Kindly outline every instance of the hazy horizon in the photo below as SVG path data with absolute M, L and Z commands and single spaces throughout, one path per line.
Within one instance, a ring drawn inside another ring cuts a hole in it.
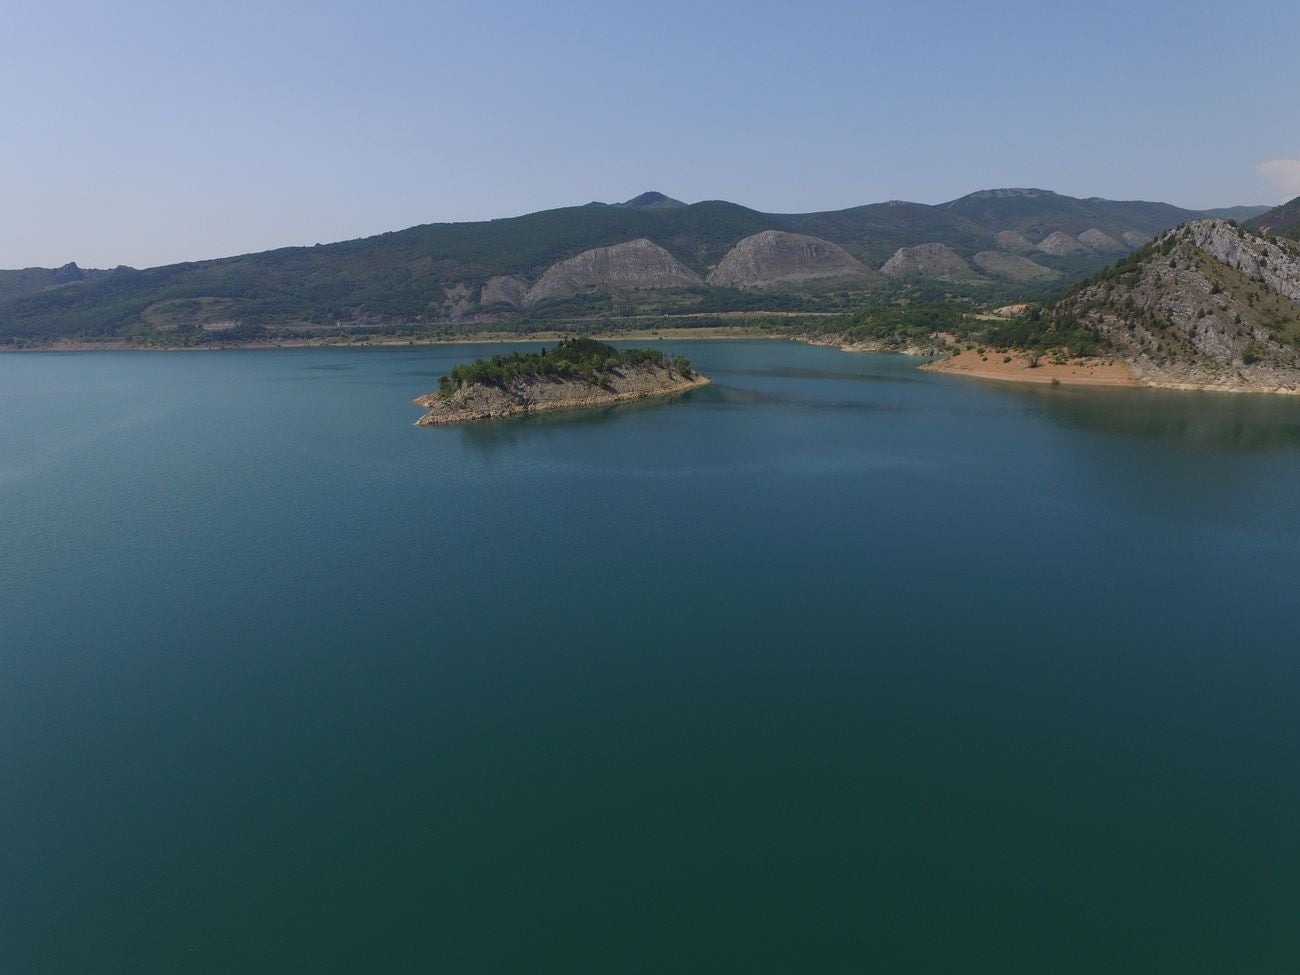
M 270 4 L 187 9 L 138 0 L 114 7 L 19 0 L 8 21 L 9 55 L 0 66 L 0 90 L 8 137 L 0 148 L 0 201 L 6 216 L 0 240 L 0 267 L 156 265 L 357 238 L 425 223 L 493 219 L 598 200 L 615 203 L 652 188 L 684 201 L 724 199 L 767 212 L 821 212 L 898 198 L 933 205 L 982 189 L 1029 186 L 1078 197 L 1160 201 L 1191 209 L 1280 203 L 1300 193 L 1300 136 L 1288 125 L 1300 67 L 1274 55 L 1275 40 L 1300 28 L 1300 11 L 1248 1 L 1227 20 L 1210 4 L 1094 4 L 1085 9 L 1052 9 L 1016 0 L 981 7 L 932 2 L 901 10 L 878 4 L 821 3 L 798 11 L 775 5 L 664 3 L 649 20 L 638 10 L 569 3 L 538 9 L 514 2 L 451 9 L 401 2 L 375 6 Z

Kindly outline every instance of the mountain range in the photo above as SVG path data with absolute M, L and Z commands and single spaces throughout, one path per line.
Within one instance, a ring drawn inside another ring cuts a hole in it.
M 596 203 L 483 222 L 427 224 L 368 238 L 145 269 L 84 270 L 71 263 L 60 268 L 0 272 L 0 341 L 34 344 L 65 338 L 192 342 L 270 334 L 312 334 L 401 323 L 421 328 L 515 327 L 585 317 L 729 312 L 846 310 L 867 296 L 967 297 L 981 302 L 1045 296 L 1096 271 L 1173 226 L 1197 219 L 1260 219 L 1266 206 L 1195 212 L 1162 203 L 1074 198 L 1039 189 L 983 190 L 938 206 L 896 201 L 810 214 L 767 214 L 722 200 L 687 204 L 653 191 L 618 204 Z

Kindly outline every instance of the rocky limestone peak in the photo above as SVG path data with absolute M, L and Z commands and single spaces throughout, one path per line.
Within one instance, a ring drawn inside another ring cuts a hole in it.
M 1061 256 L 1084 253 L 1086 249 L 1079 241 L 1062 231 L 1057 230 L 1049 235 L 1037 244 L 1038 250 L 1053 256 Z
M 510 275 L 498 275 L 488 279 L 482 287 L 480 297 L 480 306 L 487 306 L 495 304 L 504 304 L 517 307 L 523 303 L 528 287 L 525 281 Z
M 1167 233 L 1160 239 L 1162 243 L 1170 239 L 1187 241 L 1216 260 L 1229 266 L 1273 292 L 1300 303 L 1300 250 L 1288 242 L 1264 238 L 1221 220 L 1213 219 L 1196 221 Z
M 723 258 L 706 279 L 713 285 L 755 289 L 820 280 L 855 277 L 868 273 L 867 267 L 836 244 L 819 238 L 774 230 L 767 230 L 742 239 Z
M 530 305 L 545 299 L 572 295 L 590 291 L 638 288 L 678 287 L 701 283 L 701 277 L 677 260 L 670 252 L 645 237 L 611 246 L 592 249 L 552 265 L 524 296 L 523 305 Z
M 70 262 L 52 271 L 50 278 L 51 281 L 57 283 L 69 283 L 83 280 L 85 277 L 85 272 L 74 262 Z
M 1078 323 L 1100 335 L 1126 359 L 1139 377 L 1161 384 L 1207 385 L 1228 388 L 1300 389 L 1300 247 L 1290 242 L 1265 239 L 1219 219 L 1200 220 L 1167 232 L 1133 258 L 1106 271 L 1059 303 L 1052 313 L 1059 324 Z
M 882 273 L 892 277 L 920 276 L 946 278 L 971 276 L 975 273 L 956 251 L 942 243 L 932 242 L 909 247 L 899 248 L 881 269 Z

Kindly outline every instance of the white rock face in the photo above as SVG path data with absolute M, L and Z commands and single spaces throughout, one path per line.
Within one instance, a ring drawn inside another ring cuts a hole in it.
M 460 321 L 470 314 L 472 307 L 472 290 L 466 282 L 459 282 L 450 287 L 444 287 L 441 308 L 443 316 L 452 321 Z
M 707 281 L 713 285 L 755 289 L 813 281 L 852 277 L 867 274 L 868 268 L 834 243 L 815 237 L 770 230 L 744 238 L 731 249 L 708 276 Z
M 1140 247 L 1149 242 L 1150 238 L 1133 230 L 1125 230 L 1122 235 L 1123 240 L 1131 247 L 1136 248 Z
M 995 235 L 995 240 L 1001 249 L 1017 253 L 1029 253 L 1035 251 L 1035 245 L 1019 232 L 1010 230 L 1004 230 Z
M 666 250 L 648 239 L 642 238 L 612 246 L 592 249 L 552 265 L 537 283 L 528 290 L 522 304 L 529 305 L 548 298 L 567 296 L 598 289 L 675 287 L 701 283 L 700 276 L 685 266 Z
M 1061 256 L 1084 253 L 1086 249 L 1077 240 L 1061 231 L 1056 231 L 1038 243 L 1037 249 L 1050 255 Z
M 880 270 L 890 277 L 902 277 L 914 275 L 943 278 L 974 275 L 972 269 L 953 249 L 942 243 L 933 242 L 898 249 Z
M 494 276 L 485 283 L 480 293 L 480 306 L 486 306 L 497 304 L 506 304 L 517 307 L 522 304 L 528 288 L 527 283 L 513 276 Z
M 1124 252 L 1128 249 L 1125 245 L 1116 240 L 1097 228 L 1091 228 L 1078 235 L 1077 240 L 1087 248 L 1094 251 L 1110 253 Z
M 1192 223 L 1185 228 L 1193 244 L 1220 261 L 1238 270 L 1249 278 L 1259 279 L 1269 290 L 1295 301 L 1300 301 L 1300 260 L 1289 247 L 1285 248 L 1276 242 L 1240 231 L 1222 220 L 1205 220 Z

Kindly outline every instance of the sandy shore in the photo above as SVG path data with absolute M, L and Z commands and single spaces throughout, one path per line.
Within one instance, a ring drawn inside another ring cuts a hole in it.
M 894 343 L 888 343 L 881 341 L 847 341 L 843 335 L 815 336 L 811 337 L 795 335 L 788 337 L 793 341 L 809 345 L 833 348 L 847 352 L 876 353 L 893 353 L 911 356 L 926 356 L 935 354 L 935 343 L 900 346 Z
M 1148 385 L 1136 377 L 1125 363 L 1113 359 L 1088 357 L 1071 358 L 1063 364 L 1056 364 L 1047 356 L 1040 357 L 1037 367 L 1032 367 L 1026 353 L 986 351 L 983 355 L 974 350 L 967 350 L 948 358 L 923 365 L 921 369 L 933 372 L 1020 383 L 1124 387 L 1138 387 Z

